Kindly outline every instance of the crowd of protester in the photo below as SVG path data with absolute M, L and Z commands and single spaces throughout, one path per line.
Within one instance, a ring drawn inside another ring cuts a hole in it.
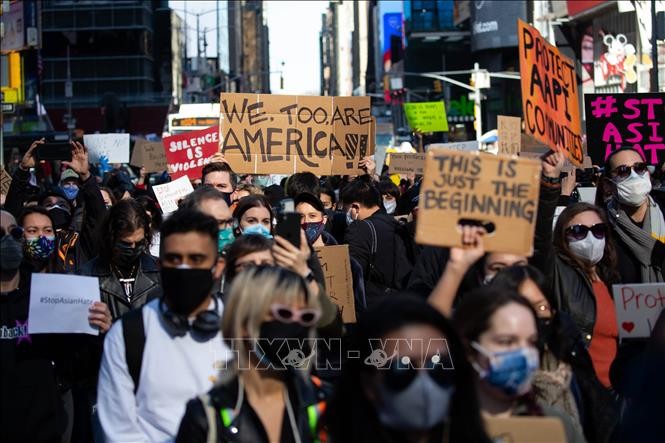
M 33 153 L 43 140 L 34 142 L 15 168 L 0 216 L 1 285 L 0 304 L 0 442 L 157 442 L 491 442 L 486 420 L 516 417 L 551 417 L 561 422 L 568 442 L 665 442 L 661 420 L 665 415 L 665 316 L 661 315 L 649 339 L 620 341 L 611 285 L 619 283 L 657 283 L 665 281 L 665 196 L 651 184 L 656 178 L 639 152 L 629 148 L 617 149 L 593 175 L 597 203 L 579 202 L 575 175 L 564 175 L 564 154 L 552 151 L 542 156 L 542 172 L 533 255 L 528 257 L 484 251 L 485 230 L 475 226 L 460 226 L 461 247 L 445 248 L 415 244 L 420 177 L 399 179 L 377 169 L 371 156 L 361 160 L 362 176 L 318 177 L 306 171 L 278 179 L 236 174 L 220 153 L 212 157 L 198 177 L 190 177 L 196 190 L 181 201 L 176 212 L 164 216 L 151 187 L 169 180 L 168 173 L 152 175 L 126 165 L 111 165 L 110 171 L 90 163 L 85 145 L 73 140 L 71 162 L 38 163 Z M 74 274 L 99 278 L 100 301 L 90 305 L 88 321 L 100 334 L 27 334 L 32 275 L 40 273 Z M 348 244 L 356 323 L 345 323 L 329 292 L 317 248 Z M 301 223 L 298 245 L 279 235 L 276 225 L 284 216 L 284 201 L 291 201 Z M 555 207 L 566 206 L 554 222 Z

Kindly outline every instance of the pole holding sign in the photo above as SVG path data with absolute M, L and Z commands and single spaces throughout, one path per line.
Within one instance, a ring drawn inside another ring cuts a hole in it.
M 418 243 L 427 245 L 451 247 L 461 246 L 460 224 L 484 225 L 488 232 L 484 242 L 487 252 L 500 252 L 528 256 L 532 255 L 541 172 L 541 163 L 537 161 L 512 157 L 444 150 L 432 150 L 427 153 L 424 177 L 421 188 L 416 238 Z
M 573 163 L 579 167 L 582 163 L 584 154 L 583 149 L 576 71 L 574 62 L 560 53 L 558 49 L 541 36 L 537 29 L 518 19 L 518 34 L 523 113 L 525 121 L 525 131 L 554 150 L 562 150 Z

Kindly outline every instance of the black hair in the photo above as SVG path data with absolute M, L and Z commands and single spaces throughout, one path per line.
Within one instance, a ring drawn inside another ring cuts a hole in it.
M 606 177 L 610 177 L 612 170 L 610 164 L 612 160 L 618 153 L 630 151 L 636 153 L 641 157 L 642 161 L 646 161 L 643 154 L 638 151 L 632 147 L 625 146 L 614 151 L 605 159 L 604 168 L 604 173 Z
M 238 260 L 246 255 L 271 249 L 273 245 L 273 240 L 257 234 L 240 235 L 225 251 L 226 265 L 225 277 L 228 284 L 236 277 L 235 267 Z
M 286 186 L 286 193 L 288 197 L 293 198 L 297 197 L 300 193 L 306 192 L 318 196 L 320 192 L 320 182 L 316 175 L 310 172 L 302 172 L 294 174 L 287 179 Z
M 436 328 L 446 340 L 454 366 L 454 382 L 455 390 L 451 400 L 449 419 L 444 426 L 449 426 L 450 440 L 457 442 L 466 441 L 480 442 L 489 441 L 481 420 L 475 387 L 473 371 L 466 358 L 464 347 L 450 322 L 427 302 L 419 298 L 402 295 L 393 295 L 374 307 L 361 317 L 351 337 L 350 349 L 357 354 L 358 358 L 349 359 L 344 368 L 336 389 L 328 405 L 327 411 L 329 431 L 333 441 L 398 441 L 393 438 L 395 431 L 388 429 L 380 423 L 375 406 L 366 396 L 365 384 L 369 376 L 379 370 L 363 361 L 373 353 L 371 340 L 380 339 L 405 326 L 423 324 Z M 444 441 L 440 436 L 443 429 L 439 426 L 430 432 L 429 441 Z
M 214 188 L 206 186 L 201 186 L 188 195 L 180 204 L 178 208 L 187 209 L 194 209 L 199 210 L 203 202 L 208 200 L 223 201 L 228 205 L 227 196 L 222 192 Z
M 319 194 L 319 198 L 321 193 L 330 196 L 333 207 L 336 205 L 337 201 L 336 193 L 331 184 L 326 181 L 322 182 L 321 182 Z
M 217 162 L 213 163 L 209 163 L 203 167 L 201 177 L 202 183 L 205 182 L 205 178 L 209 173 L 216 172 L 225 172 L 229 173 L 231 186 L 234 190 L 237 185 L 239 180 L 238 176 L 227 163 L 221 162 Z
M 166 239 L 173 234 L 182 234 L 192 232 L 196 232 L 207 236 L 214 244 L 215 253 L 217 253 L 218 233 L 218 222 L 212 217 L 194 209 L 186 208 L 180 208 L 167 218 L 162 225 L 160 232 L 160 255 Z
M 159 230 L 163 221 L 162 213 L 157 204 L 156 200 L 148 195 L 142 195 L 135 198 L 138 203 L 142 205 L 150 217 L 151 221 L 151 228 L 154 233 Z
M 350 204 L 356 202 L 360 203 L 367 208 L 371 208 L 377 206 L 382 208 L 382 197 L 380 193 L 369 176 L 365 175 L 358 178 L 343 188 L 341 198 L 344 204 Z
M 110 188 L 106 187 L 99 187 L 100 191 L 104 191 L 108 194 L 111 201 L 111 206 L 115 205 L 117 202 L 117 200 L 113 192 Z
M 130 234 L 135 231 L 142 228 L 144 231 L 144 246 L 148 248 L 152 240 L 152 231 L 150 225 L 150 218 L 147 213 L 142 204 L 133 199 L 121 200 L 115 205 L 110 208 L 104 221 L 101 226 L 99 248 L 99 256 L 103 263 L 110 263 L 112 259 L 114 247 L 117 241 L 124 235 Z
M 399 188 L 390 180 L 381 180 L 377 185 L 378 190 L 382 196 L 386 194 L 390 195 L 397 199 L 401 196 Z
M 499 288 L 510 290 L 519 293 L 519 289 L 524 282 L 528 280 L 532 281 L 545 297 L 553 311 L 558 311 L 560 308 L 558 301 L 553 297 L 548 289 L 549 285 L 545 276 L 542 272 L 533 266 L 529 265 L 516 265 L 501 269 L 496 275 L 489 286 Z
M 50 190 L 39 194 L 36 201 L 39 206 L 45 207 L 44 202 L 48 197 L 56 197 L 63 200 L 69 209 L 70 213 L 73 213 L 73 209 L 72 205 L 68 199 L 64 195 L 61 191 L 57 190 Z
M 28 215 L 33 214 L 40 214 L 46 217 L 50 220 L 53 227 L 55 230 L 55 225 L 53 219 L 51 215 L 47 209 L 41 206 L 33 206 L 31 207 L 27 207 L 23 209 L 17 221 L 18 226 L 23 228 L 25 219 Z

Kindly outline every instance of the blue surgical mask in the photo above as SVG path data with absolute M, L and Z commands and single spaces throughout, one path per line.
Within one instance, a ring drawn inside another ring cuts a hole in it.
M 63 185 L 62 188 L 64 194 L 67 199 L 67 200 L 72 201 L 76 199 L 79 192 L 79 188 L 77 185 L 71 184 L 67 184 L 69 185 Z
M 269 230 L 262 224 L 256 223 L 257 224 L 250 225 L 243 229 L 242 232 L 243 235 L 248 235 L 253 234 L 258 235 L 262 235 L 265 237 L 270 239 L 273 238 Z
M 218 251 L 221 256 L 225 248 L 235 240 L 235 236 L 233 231 L 233 227 L 226 227 L 228 228 L 218 230 Z
M 512 397 L 522 395 L 528 392 L 531 388 L 531 382 L 535 372 L 539 366 L 539 355 L 537 350 L 533 348 L 521 348 L 509 351 L 499 352 L 490 352 L 476 342 L 472 342 L 471 346 L 489 359 L 489 365 L 488 369 L 483 369 L 475 362 L 471 363 L 478 373 L 481 379 L 485 381 L 491 386 L 500 390 L 505 394 Z

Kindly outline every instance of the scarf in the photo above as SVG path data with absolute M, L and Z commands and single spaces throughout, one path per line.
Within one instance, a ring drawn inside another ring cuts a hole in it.
M 660 263 L 651 263 L 652 252 L 657 244 L 665 238 L 665 220 L 662 212 L 651 196 L 647 196 L 648 200 L 648 206 L 642 228 L 635 225 L 625 211 L 619 207 L 614 199 L 608 204 L 609 219 L 618 237 L 633 253 L 639 263 L 642 283 L 664 282 Z

